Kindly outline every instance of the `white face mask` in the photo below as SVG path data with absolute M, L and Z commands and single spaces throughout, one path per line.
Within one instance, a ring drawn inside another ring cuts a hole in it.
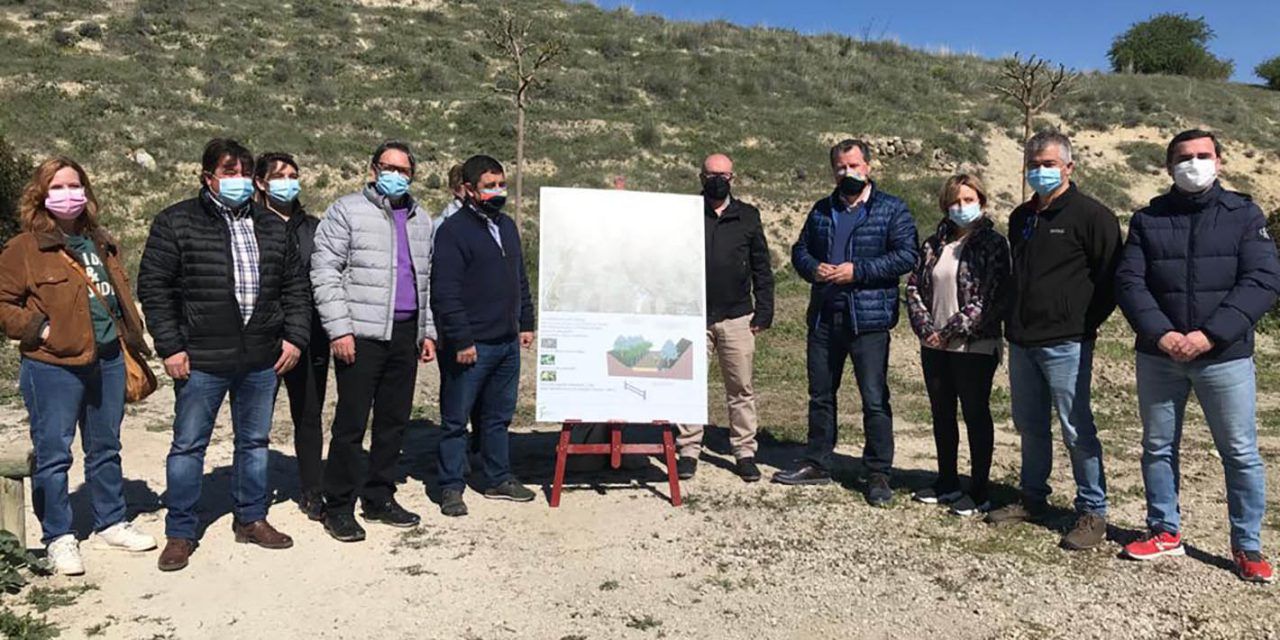
M 1200 193 L 1211 187 L 1217 177 L 1216 160 L 1210 159 L 1191 158 L 1173 166 L 1173 178 L 1176 186 L 1184 192 L 1193 193 Z

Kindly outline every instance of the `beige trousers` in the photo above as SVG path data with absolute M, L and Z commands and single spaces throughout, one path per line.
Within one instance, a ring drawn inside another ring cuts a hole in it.
M 731 448 L 736 459 L 754 457 L 758 447 L 756 440 L 758 418 L 753 383 L 753 365 L 755 349 L 755 337 L 750 328 L 752 316 L 748 314 L 737 318 L 728 319 L 708 326 L 707 333 L 709 355 L 713 353 L 718 357 L 724 383 L 728 410 Z M 679 429 L 677 444 L 680 456 L 697 458 L 701 450 L 705 425 L 682 425 Z

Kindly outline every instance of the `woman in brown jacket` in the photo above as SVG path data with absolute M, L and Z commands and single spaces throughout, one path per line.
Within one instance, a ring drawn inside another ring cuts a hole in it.
M 21 359 L 19 385 L 28 412 L 36 462 L 32 478 L 34 511 L 41 522 L 49 557 L 58 573 L 76 576 L 85 572 L 72 526 L 68 474 L 72 461 L 71 446 L 79 423 L 85 457 L 85 481 L 89 491 L 98 546 L 138 552 L 156 548 L 155 539 L 127 523 L 120 453 L 120 427 L 124 412 L 126 376 L 121 341 L 139 353 L 149 353 L 142 338 L 143 330 L 120 259 L 120 248 L 98 223 L 98 206 L 85 171 L 73 160 L 59 156 L 41 163 L 23 192 L 18 210 L 23 231 L 9 241 L 0 254 L 0 322 L 9 338 L 20 340 Z

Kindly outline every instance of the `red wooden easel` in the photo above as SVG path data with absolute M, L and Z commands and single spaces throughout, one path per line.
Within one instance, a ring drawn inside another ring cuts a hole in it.
M 676 465 L 676 454 L 673 433 L 674 425 L 665 421 L 655 421 L 651 424 L 663 430 L 663 440 L 661 444 L 623 444 L 622 439 L 622 430 L 628 423 L 613 421 L 606 423 L 609 429 L 609 442 L 605 444 L 570 444 L 571 431 L 576 427 L 585 426 L 580 420 L 568 420 L 563 423 L 557 447 L 556 465 L 550 504 L 553 508 L 559 506 L 563 485 L 568 455 L 609 455 L 611 467 L 617 469 L 621 467 L 622 456 L 627 454 L 664 455 L 666 464 L 672 505 L 677 507 L 682 504 Z

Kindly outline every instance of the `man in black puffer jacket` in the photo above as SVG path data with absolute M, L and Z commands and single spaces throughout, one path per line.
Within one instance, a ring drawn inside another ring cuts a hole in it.
M 1125 555 L 1138 561 L 1185 553 L 1180 532 L 1179 479 L 1179 448 L 1187 399 L 1193 389 L 1224 466 L 1232 552 L 1237 574 L 1247 581 L 1269 582 L 1274 578 L 1271 566 L 1262 555 L 1260 537 L 1266 501 L 1264 464 L 1258 446 L 1256 415 L 1256 377 L 1253 359 L 1255 325 L 1275 303 L 1280 289 L 1280 262 L 1261 210 L 1247 195 L 1225 190 L 1216 179 L 1221 165 L 1221 146 L 1210 132 L 1191 130 L 1175 136 L 1167 148 L 1167 167 L 1175 186 L 1134 215 L 1116 278 L 1121 309 L 1137 334 L 1136 378 L 1143 432 L 1142 468 L 1146 491 L 1148 536 L 1125 546 Z
M 266 522 L 268 441 L 278 377 L 295 366 L 310 337 L 310 298 L 306 277 L 283 220 L 250 201 L 254 160 L 249 151 L 234 140 L 214 139 L 206 146 L 202 161 L 202 188 L 198 196 L 172 206 L 155 217 L 141 262 L 138 279 L 139 298 L 158 353 L 175 384 L 175 415 L 173 443 L 167 459 L 166 507 L 167 544 L 158 561 L 161 571 L 184 569 L 195 546 L 204 456 L 222 400 L 230 392 L 235 446 L 233 494 L 235 540 L 268 548 L 288 548 L 293 541 Z

